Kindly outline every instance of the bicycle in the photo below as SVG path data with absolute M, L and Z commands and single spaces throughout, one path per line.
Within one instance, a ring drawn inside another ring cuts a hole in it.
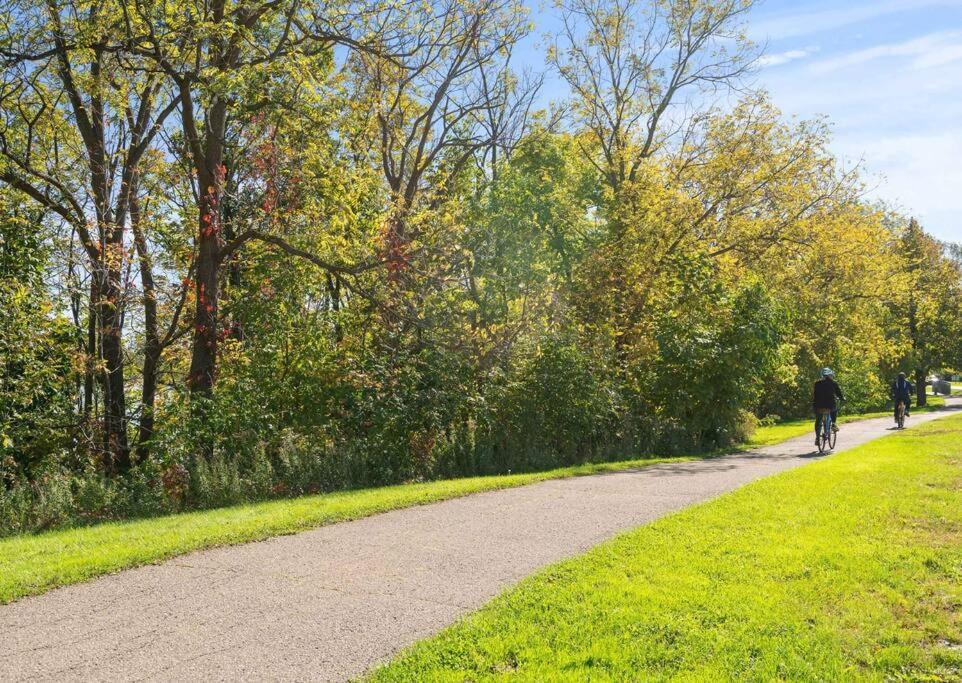
M 906 402 L 899 400 L 897 404 L 896 415 L 896 423 L 898 429 L 904 429 L 905 420 L 906 412 Z
M 825 453 L 834 449 L 837 441 L 837 432 L 833 429 L 832 418 L 832 411 L 829 409 L 818 409 L 818 417 L 821 430 L 816 432 L 819 453 Z

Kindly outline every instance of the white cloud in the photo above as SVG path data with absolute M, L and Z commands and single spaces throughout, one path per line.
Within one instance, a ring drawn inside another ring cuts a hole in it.
M 807 58 L 820 50 L 816 46 L 793 50 L 762 56 L 758 61 L 758 66 L 763 68 L 768 67 L 772 67 Z
M 856 3 L 846 0 L 836 5 L 817 10 L 787 13 L 761 18 L 750 25 L 749 29 L 752 36 L 759 40 L 778 39 L 807 35 L 824 31 L 830 31 L 883 16 L 908 11 L 917 11 L 935 7 L 962 7 L 962 0 L 871 0 L 867 2 Z
M 962 25 L 954 18 L 950 21 L 928 23 L 936 31 L 915 37 L 911 33 L 894 42 L 889 31 L 869 35 L 878 43 L 844 53 L 783 62 L 784 67 L 759 70 L 758 81 L 772 92 L 774 100 L 787 114 L 808 117 L 826 114 L 834 124 L 834 150 L 849 161 L 863 160 L 870 185 L 875 185 L 871 196 L 897 203 L 905 212 L 916 215 L 932 233 L 942 239 L 962 242 L 962 212 L 958 207 L 962 185 L 962 99 L 958 95 L 962 74 Z
M 962 241 L 962 214 L 958 208 L 958 198 L 962 193 L 962 169 L 956 161 L 962 156 L 962 127 L 952 130 L 930 134 L 916 134 L 848 141 L 846 146 L 864 153 L 870 171 L 882 173 L 883 183 L 872 193 L 879 197 L 897 202 L 909 213 L 914 213 L 936 236 L 947 240 Z
M 813 64 L 810 68 L 813 73 L 824 74 L 856 66 L 861 66 L 880 59 L 901 58 L 909 58 L 907 64 L 914 69 L 924 69 L 947 65 L 962 58 L 962 30 L 933 33 L 903 42 L 883 44 L 849 53 Z
M 914 65 L 918 68 L 931 68 L 945 65 L 962 59 L 962 44 L 957 43 L 953 45 L 942 45 L 938 49 L 934 49 L 916 59 Z M 958 33 L 956 37 L 960 37 Z

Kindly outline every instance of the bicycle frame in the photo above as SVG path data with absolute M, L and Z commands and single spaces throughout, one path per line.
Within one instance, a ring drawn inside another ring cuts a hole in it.
M 832 423 L 831 416 L 831 412 L 826 412 L 821 415 L 821 421 L 822 427 L 821 434 L 824 435 L 830 433 Z
M 819 448 L 820 452 L 826 452 L 834 448 L 834 434 L 832 428 L 832 416 L 830 410 L 818 415 L 819 419 L 818 422 L 821 428 L 816 435 L 819 442 Z
M 896 421 L 899 429 L 904 428 L 905 417 L 907 409 L 906 401 L 898 400 L 896 409 L 897 417 Z

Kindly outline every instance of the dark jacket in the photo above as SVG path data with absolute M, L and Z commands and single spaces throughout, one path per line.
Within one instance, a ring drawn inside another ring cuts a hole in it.
M 838 384 L 830 377 L 825 377 L 815 383 L 813 395 L 813 410 L 826 409 L 833 410 L 837 409 L 836 398 L 844 400 L 844 397 Z
M 898 377 L 891 386 L 891 396 L 893 400 L 902 399 L 904 402 L 909 403 L 914 392 L 915 388 L 911 382 L 904 378 Z

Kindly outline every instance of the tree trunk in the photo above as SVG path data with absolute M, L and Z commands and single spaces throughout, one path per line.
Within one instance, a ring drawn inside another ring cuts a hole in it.
M 927 404 L 926 385 L 926 378 L 928 373 L 927 369 L 915 369 L 915 384 L 917 400 L 917 406 L 922 407 Z
M 343 340 L 343 332 L 339 316 L 341 307 L 340 286 L 340 282 L 327 272 L 326 279 L 330 304 L 330 310 L 333 314 L 335 340 L 339 345 Z
M 224 161 L 224 139 L 227 117 L 227 103 L 215 97 L 204 122 L 204 136 L 201 135 L 194 117 L 193 104 L 189 90 L 185 86 L 182 90 L 182 116 L 193 153 L 193 159 L 198 181 L 198 246 L 195 291 L 196 295 L 192 355 L 188 385 L 193 396 L 210 396 L 216 379 L 217 351 L 218 343 L 219 275 L 222 245 L 221 203 L 225 174 Z
M 188 384 L 191 395 L 190 411 L 195 424 L 206 426 L 209 421 L 209 399 L 212 395 L 216 378 L 218 343 L 219 265 L 221 244 L 218 223 L 215 189 L 202 197 L 200 204 L 200 221 L 195 290 L 195 306 L 192 355 Z M 195 462 L 210 460 L 214 453 L 214 443 L 208 430 L 203 429 L 193 456 Z
M 189 384 L 192 394 L 210 395 L 215 381 L 218 333 L 219 280 L 218 275 L 221 244 L 217 211 L 217 188 L 209 184 L 210 190 L 201 198 L 199 236 L 195 290 L 196 297 L 192 356 L 189 379 Z
M 101 290 L 99 302 L 100 344 L 104 365 L 102 381 L 104 397 L 104 447 L 109 460 L 106 468 L 112 473 L 126 472 L 131 465 L 127 429 L 124 370 L 124 359 L 121 329 L 122 305 L 121 264 L 123 246 L 117 241 L 123 237 L 113 234 L 108 245 L 108 261 L 102 274 Z
M 149 455 L 150 443 L 154 433 L 154 420 L 157 380 L 160 352 L 160 346 L 158 340 L 147 340 L 143 370 L 141 419 L 138 433 L 137 454 L 138 458 L 145 458 Z
M 136 453 L 139 459 L 145 458 L 149 453 L 150 443 L 154 429 L 154 414 L 159 360 L 162 349 L 158 330 L 156 289 L 152 274 L 152 264 L 145 235 L 141 221 L 141 212 L 135 186 L 131 193 L 130 204 L 130 220 L 139 262 L 140 275 L 143 294 L 145 337 L 145 345 L 142 375 L 141 414 Z
M 97 339 L 97 313 L 99 305 L 98 298 L 96 276 L 92 274 L 91 278 L 88 305 L 86 350 L 84 370 L 83 408 L 85 420 L 89 423 L 92 413 L 94 397 L 94 388 L 96 360 L 98 356 Z

